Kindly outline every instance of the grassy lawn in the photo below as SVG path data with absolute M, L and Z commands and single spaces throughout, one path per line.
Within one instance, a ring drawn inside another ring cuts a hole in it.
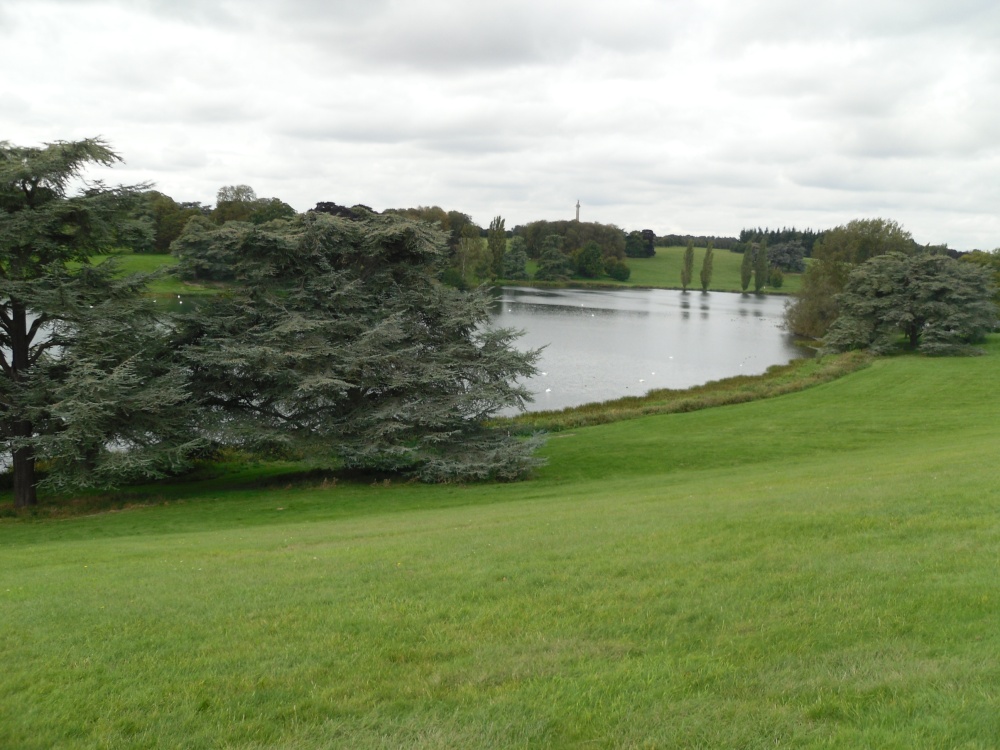
M 86 516 L 0 519 L 0 748 L 548 748 L 581 747 L 993 748 L 1000 737 L 1000 681 L 997 566 L 1000 556 L 1000 494 L 994 469 L 1000 436 L 1000 402 L 995 395 L 1000 339 L 993 338 L 989 356 L 969 359 L 888 358 L 836 380 L 778 398 L 558 432 L 543 449 L 550 462 L 528 483 L 475 486 L 254 481 L 262 472 L 138 490 L 126 499 L 157 504 Z
M 165 272 L 177 264 L 178 260 L 175 256 L 162 254 L 140 254 L 124 253 L 113 255 L 124 272 L 150 274 L 159 273 L 158 277 L 152 280 L 149 285 L 149 292 L 153 295 L 187 295 L 210 294 L 215 292 L 214 288 L 183 282 Z M 93 258 L 93 263 L 99 263 L 111 256 L 104 256 L 98 255 Z
M 628 258 L 627 262 L 632 271 L 629 281 L 632 285 L 659 287 L 681 288 L 680 279 L 685 247 L 657 247 L 655 256 L 651 258 Z M 716 291 L 741 292 L 740 270 L 743 255 L 725 250 L 715 249 L 713 253 L 713 272 L 710 289 Z M 766 287 L 764 291 L 770 293 L 791 294 L 799 290 L 801 274 L 785 274 L 782 287 L 778 289 Z M 695 248 L 693 281 L 691 288 L 700 290 L 700 272 L 705 252 L 705 248 Z M 754 289 L 752 280 L 749 291 Z

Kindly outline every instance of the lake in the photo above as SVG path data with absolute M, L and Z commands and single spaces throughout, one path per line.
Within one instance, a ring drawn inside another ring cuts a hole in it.
M 809 354 L 793 344 L 792 337 L 781 329 L 785 298 L 751 294 L 684 292 L 673 290 L 593 290 L 508 287 L 499 290 L 493 313 L 495 325 L 524 330 L 516 345 L 522 349 L 545 347 L 538 364 L 539 374 L 526 382 L 536 400 L 527 406 L 530 411 L 549 410 L 645 393 L 658 388 L 684 388 L 735 375 L 763 373 L 769 367 Z

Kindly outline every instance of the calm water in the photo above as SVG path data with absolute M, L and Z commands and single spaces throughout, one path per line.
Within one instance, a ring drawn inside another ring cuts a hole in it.
M 804 354 L 781 328 L 784 298 L 714 292 L 707 294 L 666 290 L 549 290 L 509 287 L 502 289 L 494 310 L 496 325 L 525 330 L 517 347 L 527 349 L 545 346 L 538 366 L 541 374 L 526 383 L 536 396 L 528 410 L 550 410 L 633 395 L 642 395 L 653 388 L 683 388 L 738 374 L 760 374 L 772 365 L 787 362 Z

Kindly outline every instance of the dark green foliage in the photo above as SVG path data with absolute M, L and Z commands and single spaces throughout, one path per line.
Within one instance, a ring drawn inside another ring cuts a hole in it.
M 686 292 L 693 278 L 694 258 L 694 245 L 693 241 L 689 241 L 684 254 L 681 272 L 681 278 L 682 290 Z
M 110 240 L 111 245 L 120 250 L 130 250 L 134 253 L 143 254 L 155 253 L 155 228 L 152 220 L 148 217 L 131 215 L 123 218 L 113 230 Z
M 824 233 L 813 249 L 813 260 L 802 277 L 802 285 L 794 301 L 786 310 L 786 325 L 793 333 L 818 339 L 824 337 L 838 314 L 837 297 L 843 290 L 852 267 L 873 257 L 892 252 L 912 254 L 917 248 L 910 234 L 894 221 L 881 219 L 853 220 L 847 224 Z
M 768 246 L 768 260 L 772 269 L 780 269 L 785 272 L 800 273 L 805 270 L 805 263 L 804 259 L 806 250 L 803 244 L 797 240 Z
M 515 237 L 510 240 L 509 246 L 503 257 L 502 278 L 508 280 L 526 280 L 529 278 L 526 268 L 528 257 L 525 248 L 523 238 L 519 237 Z
M 1000 248 L 991 252 L 976 250 L 961 256 L 959 260 L 964 263 L 972 263 L 990 269 L 994 276 L 995 282 L 1000 289 Z
M 768 252 L 766 240 L 762 239 L 756 250 L 754 260 L 754 274 L 755 292 L 760 293 L 762 289 L 766 286 L 770 273 L 770 268 L 768 260 Z
M 497 216 L 491 222 L 487 232 L 487 247 L 491 262 L 490 277 L 494 279 L 503 276 L 504 264 L 504 257 L 507 247 L 507 242 L 505 228 L 505 221 L 501 216 Z
M 448 267 L 439 274 L 440 281 L 446 285 L 461 290 L 465 290 L 469 288 L 464 279 L 460 271 L 454 267 Z
M 178 203 L 170 197 L 156 191 L 146 191 L 137 205 L 134 214 L 136 218 L 148 220 L 152 224 L 153 243 L 148 252 L 159 253 L 168 253 L 172 242 L 179 237 L 188 221 L 195 216 L 207 216 L 211 212 L 196 203 Z
M 625 251 L 625 256 L 638 258 L 647 257 L 653 257 L 655 254 L 655 245 L 656 235 L 652 230 L 630 231 L 626 238 Z
M 491 277 L 492 260 L 478 227 L 472 224 L 465 224 L 462 229 L 462 236 L 457 249 L 451 256 L 451 263 L 460 273 L 464 288 L 473 288 Z
M 217 194 L 217 204 L 211 215 L 214 222 L 221 225 L 231 221 L 247 222 L 261 224 L 278 219 L 291 219 L 295 214 L 294 208 L 276 198 L 257 198 L 254 189 L 247 185 L 236 185 L 220 188 Z
M 822 237 L 823 233 L 808 229 L 801 231 L 794 228 L 771 229 L 759 228 L 746 228 L 741 231 L 737 242 L 734 248 L 736 252 L 743 252 L 746 246 L 762 240 L 767 242 L 772 251 L 772 265 L 775 265 L 775 256 L 773 252 L 778 245 L 797 245 L 802 247 L 806 257 L 811 255 L 814 244 Z M 790 271 L 795 270 L 783 266 L 783 270 Z
M 117 278 L 112 265 L 91 266 L 88 259 L 121 236 L 121 226 L 136 197 L 137 189 L 93 187 L 74 197 L 67 194 L 68 185 L 89 164 L 110 166 L 120 159 L 102 140 L 92 139 L 75 142 L 57 142 L 38 149 L 0 145 L 0 429 L 5 448 L 11 455 L 16 505 L 36 504 L 35 464 L 44 459 L 50 470 L 46 482 L 57 487 L 107 486 L 121 480 L 159 476 L 182 465 L 194 442 L 188 443 L 190 421 L 181 371 L 171 368 L 162 328 L 142 296 L 142 280 Z
M 577 274 L 586 278 L 597 278 L 604 274 L 604 262 L 600 246 L 595 241 L 589 241 L 574 254 L 575 267 Z
M 702 291 L 707 292 L 710 284 L 713 272 L 713 259 L 714 251 L 713 242 L 709 239 L 706 249 L 700 273 L 700 279 Z
M 522 405 L 529 395 L 516 381 L 533 373 L 537 353 L 521 353 L 513 348 L 514 332 L 488 327 L 490 300 L 485 290 L 464 293 L 435 281 L 447 262 L 446 237 L 428 224 L 354 208 L 356 220 L 312 212 L 283 226 L 232 225 L 216 231 L 220 249 L 235 272 L 230 294 L 216 296 L 181 324 L 183 352 L 192 372 L 194 394 L 206 413 L 205 429 L 223 443 L 254 452 L 303 456 L 324 464 L 404 472 L 425 480 L 516 479 L 538 462 L 531 456 L 534 445 L 484 425 L 497 411 Z
M 854 220 L 845 225 L 825 232 L 819 242 L 814 246 L 813 257 L 818 260 L 843 262 L 856 265 L 876 256 L 892 252 L 913 254 L 918 248 L 910 233 L 895 221 L 878 218 L 875 219 Z
M 268 198 L 264 199 L 258 199 L 249 217 L 250 221 L 255 224 L 261 224 L 280 219 L 289 219 L 295 216 L 296 212 L 291 206 L 276 198 Z
M 173 272 L 180 278 L 187 281 L 230 281 L 235 277 L 232 263 L 234 248 L 239 245 L 248 225 L 242 222 L 233 222 L 221 228 L 216 225 L 207 217 L 195 216 L 188 222 L 180 236 L 171 246 L 171 252 L 180 259 Z
M 754 252 L 752 247 L 747 247 L 744 251 L 740 270 L 742 291 L 746 292 L 749 286 L 753 273 Z
M 469 215 L 458 211 L 446 211 L 438 206 L 420 206 L 415 208 L 395 209 L 388 209 L 383 213 L 399 215 L 418 220 L 428 222 L 447 233 L 447 242 L 450 254 L 454 256 L 458 253 L 462 238 L 469 237 L 467 227 L 471 227 L 477 234 L 481 234 L 481 229 L 474 223 Z
M 604 269 L 606 274 L 616 281 L 624 282 L 630 278 L 631 270 L 627 264 L 622 260 L 615 258 L 606 259 Z
M 492 256 L 482 242 L 483 230 L 466 214 L 456 211 L 447 211 L 437 206 L 426 207 L 422 206 L 417 208 L 388 209 L 384 213 L 427 223 L 445 233 L 448 252 L 448 267 L 442 270 L 439 277 L 450 286 L 460 289 L 472 288 L 486 280 L 496 277 Z M 315 210 L 351 218 L 355 214 L 352 209 L 331 203 L 319 203 Z
M 571 276 L 573 271 L 571 261 L 561 250 L 561 238 L 556 235 L 551 235 L 545 240 L 535 275 L 535 280 L 552 281 L 568 280 Z
M 774 288 L 782 288 L 784 280 L 784 275 L 781 269 L 777 267 L 771 267 L 769 275 L 769 284 Z
M 538 221 L 519 228 L 520 235 L 524 237 L 529 257 L 539 258 L 544 250 L 547 239 L 552 236 L 559 236 L 562 250 L 570 256 L 590 241 L 597 242 L 604 257 L 625 258 L 626 236 L 624 231 L 613 225 L 572 221 Z
M 713 246 L 718 249 L 724 249 L 736 252 L 743 252 L 742 247 L 738 247 L 739 243 L 735 237 L 702 236 L 674 234 L 668 234 L 663 236 L 655 236 L 655 245 L 662 247 L 678 247 L 685 246 L 689 241 L 693 241 L 696 247 L 706 247 L 709 242 L 712 242 Z
M 655 232 L 649 229 L 645 229 L 640 232 L 642 238 L 646 245 L 646 257 L 651 257 L 655 256 L 655 246 L 657 238 Z
M 188 467 L 190 454 L 203 443 L 194 435 L 195 413 L 188 397 L 186 375 L 174 362 L 163 321 L 145 292 L 145 280 L 137 276 L 121 278 L 111 260 L 97 265 L 49 273 L 33 296 L 33 304 L 46 311 L 45 344 L 53 347 L 43 351 L 18 390 L 24 410 L 33 424 L 33 436 L 19 443 L 30 445 L 48 470 L 43 486 L 62 491 L 90 487 L 109 488 L 122 483 L 159 478 Z
M 230 221 L 236 221 L 249 222 L 257 201 L 257 197 L 253 188 L 248 185 L 234 185 L 221 187 L 217 192 L 216 206 L 211 215 L 214 222 L 220 225 Z
M 884 353 L 896 347 L 901 333 L 910 348 L 934 354 L 968 353 L 970 344 L 980 341 L 997 323 L 997 311 L 992 299 L 997 290 L 988 270 L 972 264 L 964 264 L 942 255 L 889 253 L 871 258 L 851 271 L 839 300 L 839 315 L 826 336 L 826 347 L 833 351 L 867 348 L 876 353 Z

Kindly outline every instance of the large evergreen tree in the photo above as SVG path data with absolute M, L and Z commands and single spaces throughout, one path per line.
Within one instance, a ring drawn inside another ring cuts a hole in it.
M 70 186 L 90 164 L 109 166 L 121 160 L 102 140 L 92 139 L 75 142 L 57 142 L 41 147 L 20 147 L 0 143 L 0 431 L 13 473 L 15 504 L 20 507 L 36 504 L 36 461 L 44 458 L 50 469 L 49 483 L 59 486 L 108 485 L 124 478 L 158 476 L 181 465 L 185 460 L 188 419 L 183 376 L 169 365 L 162 327 L 141 295 L 142 283 L 136 278 L 121 279 L 110 262 L 91 266 L 91 256 L 105 248 L 118 229 L 135 190 L 90 183 L 79 194 L 69 195 Z
M 542 244 L 542 248 L 534 278 L 541 281 L 562 281 L 567 280 L 571 277 L 573 270 L 571 261 L 561 250 L 562 238 L 557 235 L 549 235 Z
M 528 259 L 523 238 L 519 237 L 513 237 L 508 248 L 503 257 L 503 265 L 501 277 L 507 280 L 527 280 L 529 277 L 526 270 L 526 266 Z
M 996 286 L 988 270 L 973 264 L 961 263 L 946 256 L 925 253 L 909 256 L 899 253 L 888 253 L 871 258 L 851 271 L 839 300 L 839 315 L 828 332 L 825 342 L 828 349 L 836 351 L 864 348 L 880 353 L 888 352 L 904 340 L 909 348 L 937 354 L 946 354 L 971 351 L 970 345 L 978 341 L 997 324 L 997 309 L 993 302 Z
M 220 441 L 254 451 L 288 453 L 342 466 L 397 471 L 434 481 L 519 478 L 534 465 L 533 446 L 485 423 L 502 410 L 521 407 L 530 396 L 518 380 L 533 373 L 537 352 L 521 353 L 512 346 L 516 333 L 489 326 L 489 297 L 485 291 L 461 292 L 435 280 L 447 260 L 447 237 L 429 224 L 355 207 L 352 218 L 311 212 L 283 226 L 232 225 L 219 231 L 219 254 L 228 253 L 234 276 L 230 293 L 218 296 L 182 322 L 183 353 L 192 371 L 194 395 L 206 411 L 205 429 Z
M 578 274 L 586 278 L 596 278 L 601 276 L 604 272 L 604 262 L 600 247 L 595 241 L 589 241 L 574 254 L 575 269 Z

